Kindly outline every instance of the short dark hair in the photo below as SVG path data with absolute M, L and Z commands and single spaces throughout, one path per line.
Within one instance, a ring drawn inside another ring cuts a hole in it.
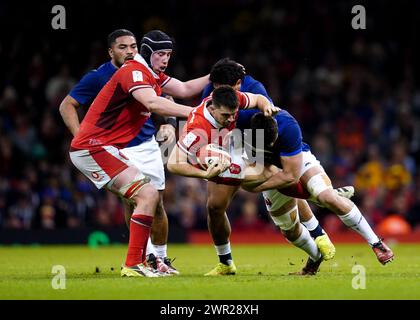
M 243 80 L 245 74 L 245 70 L 243 66 L 235 61 L 228 58 L 223 58 L 213 65 L 210 74 L 210 81 L 215 84 L 225 85 L 229 85 L 231 86 L 235 85 L 238 80 Z
M 126 29 L 117 29 L 109 34 L 107 40 L 108 48 L 111 48 L 114 43 L 115 43 L 117 38 L 123 36 L 131 36 L 135 38 L 135 35 L 130 31 Z
M 239 103 L 236 91 L 231 87 L 229 86 L 223 85 L 214 90 L 212 94 L 212 104 L 217 108 L 221 106 L 224 106 L 232 110 L 236 109 L 238 107 Z
M 264 114 L 260 112 L 259 112 L 255 114 L 254 114 L 251 119 L 251 129 L 254 134 L 257 129 L 263 129 L 264 131 L 264 143 L 267 147 L 267 145 L 271 145 L 276 140 L 278 133 L 278 127 L 276 119 L 272 117 L 268 117 L 264 116 Z M 254 136 L 256 136 L 255 133 Z

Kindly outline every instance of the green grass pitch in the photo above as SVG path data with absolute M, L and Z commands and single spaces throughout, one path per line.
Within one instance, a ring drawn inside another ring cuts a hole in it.
M 233 245 L 233 256 L 238 269 L 237 275 L 221 277 L 204 277 L 203 274 L 211 269 L 218 261 L 214 248 L 210 245 L 169 245 L 169 255 L 177 258 L 174 265 L 181 271 L 182 275 L 173 277 L 157 278 L 121 278 L 119 274 L 121 264 L 125 259 L 126 245 L 114 245 L 93 249 L 86 246 L 22 246 L 0 247 L 0 299 L 137 299 L 148 300 L 163 299 L 180 300 L 197 299 L 201 300 L 222 299 L 240 300 L 245 299 L 266 300 L 289 299 L 420 299 L 420 244 L 394 244 L 393 249 L 397 258 L 385 267 L 379 264 L 370 248 L 364 244 L 347 245 L 339 243 L 335 259 L 322 263 L 320 272 L 314 277 L 288 276 L 289 272 L 300 270 L 306 260 L 304 253 L 289 245 Z M 54 275 L 51 268 L 55 265 L 61 265 L 65 267 L 66 274 L 65 289 L 52 289 Z M 356 265 L 361 265 L 366 269 L 365 289 L 353 289 L 352 283 L 363 283 L 352 278 L 362 275 L 351 269 Z

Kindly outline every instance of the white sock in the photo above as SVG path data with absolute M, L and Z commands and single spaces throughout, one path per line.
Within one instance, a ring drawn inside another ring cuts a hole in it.
M 314 230 L 319 224 L 319 222 L 315 216 L 311 216 L 313 217 L 309 220 L 305 222 L 306 221 L 301 221 L 302 224 L 310 231 Z
M 225 255 L 231 253 L 230 241 L 226 244 L 217 246 L 215 244 L 215 250 L 216 248 L 217 255 Z
M 163 244 L 165 245 L 154 245 L 154 247 L 157 257 L 164 258 L 167 256 L 167 244 Z
M 301 249 L 305 251 L 310 257 L 313 261 L 318 261 L 321 257 L 321 253 L 318 248 L 315 242 L 311 236 L 308 230 L 303 226 L 301 226 L 301 234 L 298 238 L 298 239 L 292 242 L 292 244 Z
M 154 247 L 151 241 L 151 239 L 149 236 L 146 249 L 146 255 L 148 255 L 152 253 L 156 256 L 156 252 Z
M 338 214 L 338 216 L 346 226 L 350 228 L 360 234 L 368 243 L 372 245 L 380 240 L 374 232 L 368 223 L 359 210 L 355 204 L 350 212 L 342 216 Z

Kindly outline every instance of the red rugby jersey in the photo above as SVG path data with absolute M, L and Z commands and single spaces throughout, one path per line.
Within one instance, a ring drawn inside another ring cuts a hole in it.
M 150 69 L 144 61 L 130 60 L 123 65 L 111 78 L 99 93 L 93 102 L 81 124 L 80 129 L 76 136 L 72 139 L 71 146 L 72 149 L 89 149 L 106 145 L 111 145 L 121 148 L 125 147 L 139 132 L 141 128 L 151 115 L 149 111 L 144 105 L 132 97 L 132 91 L 144 88 L 153 88 L 157 95 L 161 96 L 161 87 L 165 85 L 171 78 L 164 73 L 156 74 Z
M 182 133 L 177 143 L 180 149 L 189 155 L 190 164 L 196 165 L 195 156 L 200 148 L 208 144 L 213 143 L 224 147 L 224 138 L 228 133 L 234 129 L 236 125 L 236 121 L 232 123 L 229 127 L 223 128 L 211 115 L 207 108 L 207 107 L 211 102 L 211 96 L 205 98 L 200 105 L 193 109 L 189 116 Z M 237 91 L 239 103 L 238 109 L 245 109 L 249 107 L 249 99 L 248 94 Z M 235 118 L 237 118 L 237 112 Z

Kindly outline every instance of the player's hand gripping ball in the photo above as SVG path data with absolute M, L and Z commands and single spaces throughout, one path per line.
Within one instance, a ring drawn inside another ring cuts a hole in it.
M 216 162 L 218 166 L 222 166 L 221 172 L 225 171 L 230 166 L 231 162 L 231 158 L 228 152 L 221 147 L 215 144 L 208 144 L 199 149 L 197 153 L 197 159 L 199 164 L 203 170 L 207 170 L 209 166 L 214 165 Z

